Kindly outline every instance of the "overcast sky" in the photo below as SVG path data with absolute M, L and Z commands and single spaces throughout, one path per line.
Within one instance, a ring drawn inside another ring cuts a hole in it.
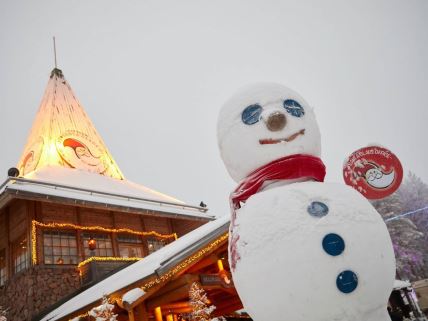
M 225 170 L 217 149 L 216 134 L 217 116 L 223 102 L 241 86 L 256 81 L 272 81 L 281 83 L 297 91 L 315 108 L 322 135 L 323 158 L 328 170 L 327 181 L 342 182 L 342 164 L 345 157 L 355 150 L 373 142 L 379 143 L 392 150 L 401 160 L 406 172 L 411 170 L 428 182 L 428 0 L 422 0 L 329 0 L 240 0 L 167 0 L 109 1 L 105 0 L 77 1 L 0 1 L 0 134 L 2 146 L 0 161 L 1 176 L 5 179 L 8 167 L 16 166 L 54 64 L 51 36 L 56 35 L 59 65 L 125 175 L 129 179 L 194 204 L 204 201 L 215 215 L 228 214 L 228 195 L 235 185 Z

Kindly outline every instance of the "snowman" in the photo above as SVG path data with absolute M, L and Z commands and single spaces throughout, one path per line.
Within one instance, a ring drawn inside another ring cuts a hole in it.
M 391 240 L 385 224 L 377 212 L 365 198 L 347 185 L 324 183 L 325 167 L 320 158 L 320 133 L 312 108 L 295 92 L 281 85 L 269 83 L 261 83 L 244 88 L 225 103 L 218 118 L 218 142 L 222 158 L 230 175 L 239 185 L 231 195 L 232 214 L 229 241 L 229 259 L 236 288 L 245 308 L 255 321 L 389 321 L 387 302 L 392 289 L 395 275 L 395 260 Z

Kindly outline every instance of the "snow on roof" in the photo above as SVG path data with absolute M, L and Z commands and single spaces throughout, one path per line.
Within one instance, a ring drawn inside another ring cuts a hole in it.
M 127 303 L 130 305 L 132 304 L 140 298 L 144 296 L 146 292 L 144 291 L 140 288 L 134 288 L 127 292 L 122 296 L 122 301 L 123 303 Z
M 24 179 L 19 179 L 9 178 L 0 189 L 0 196 L 7 190 L 12 191 L 16 191 L 53 196 L 70 199 L 129 208 L 153 210 L 180 215 L 196 217 L 213 218 L 206 213 L 208 209 L 195 206 L 188 205 L 181 201 L 169 196 L 129 181 L 112 178 L 83 170 L 54 166 L 47 166 L 30 174 Z
M 147 277 L 155 273 L 160 274 L 159 270 L 173 262 L 185 253 L 189 254 L 189 250 L 194 251 L 196 247 L 201 247 L 211 240 L 226 232 L 229 225 L 229 216 L 223 216 L 200 227 L 169 244 L 140 261 L 136 262 L 121 270 L 74 297 L 51 312 L 39 321 L 54 321 L 62 318 L 102 298 L 104 294 L 110 294 Z
M 404 288 L 411 287 L 411 283 L 407 281 L 399 280 L 395 280 L 394 283 L 394 290 L 396 290 Z

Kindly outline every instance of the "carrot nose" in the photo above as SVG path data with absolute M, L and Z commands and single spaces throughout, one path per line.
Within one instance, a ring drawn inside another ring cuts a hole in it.
M 286 116 L 282 113 L 278 111 L 276 111 L 270 114 L 265 122 L 267 127 L 270 131 L 277 131 L 281 130 L 285 127 L 287 120 L 286 121 Z

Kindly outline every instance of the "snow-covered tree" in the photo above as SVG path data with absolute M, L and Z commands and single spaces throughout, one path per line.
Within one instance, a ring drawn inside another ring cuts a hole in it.
M 397 271 L 400 278 L 405 279 L 416 280 L 428 277 L 428 270 L 426 262 L 428 262 L 428 243 L 425 238 L 428 234 L 428 216 L 418 212 L 418 215 L 402 217 L 398 219 L 388 220 L 400 214 L 422 207 L 423 203 L 428 205 L 428 187 L 417 177 L 410 172 L 408 177 L 397 192 L 386 198 L 380 200 L 372 201 L 373 205 L 381 215 L 387 222 L 387 226 L 393 242 L 397 265 Z M 417 217 L 422 217 L 427 220 L 427 225 L 418 223 Z
M 104 295 L 102 300 L 102 304 L 101 305 L 90 310 L 88 314 L 96 320 L 94 321 L 117 321 L 116 316 L 117 318 L 117 315 L 113 313 L 114 305 L 110 304 L 106 295 Z
M 408 213 L 408 212 L 417 210 L 417 212 L 406 217 L 412 221 L 420 232 L 424 234 L 422 236 L 424 240 L 419 245 L 422 252 L 423 262 L 422 266 L 419 266 L 418 277 L 415 279 L 428 278 L 428 209 L 419 210 L 428 206 L 428 185 L 423 182 L 419 177 L 412 173 L 409 174 L 402 186 L 398 191 L 403 205 L 403 212 Z
M 398 192 L 404 208 L 406 212 L 420 209 L 428 206 L 428 185 L 424 183 L 421 179 L 414 174 L 410 172 L 404 183 L 402 185 Z M 428 242 L 428 209 L 426 209 L 413 214 L 408 216 L 418 227 L 420 231 L 424 233 L 424 237 Z
M 214 305 L 210 305 L 210 303 L 205 292 L 198 282 L 194 282 L 191 286 L 189 292 L 189 297 L 190 301 L 189 303 L 193 311 L 190 314 L 190 321 L 210 321 L 211 319 L 210 315 L 214 311 L 216 307 Z

